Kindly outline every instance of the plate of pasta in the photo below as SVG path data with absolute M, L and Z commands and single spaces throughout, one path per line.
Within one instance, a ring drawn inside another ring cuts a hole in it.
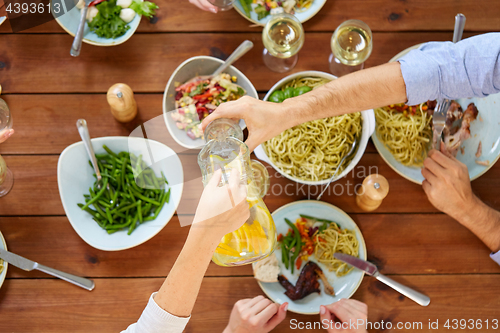
M 320 305 L 331 304 L 343 298 L 349 298 L 355 293 L 362 281 L 365 272 L 356 270 L 342 262 L 333 258 L 333 253 L 338 252 L 354 255 L 366 261 L 367 255 L 365 242 L 360 230 L 354 221 L 344 212 L 331 204 L 320 201 L 306 200 L 291 203 L 281 207 L 272 213 L 278 234 L 285 235 L 292 233 L 290 226 L 286 221 L 291 221 L 304 226 L 307 233 L 311 233 L 316 244 L 314 249 L 307 254 L 307 245 L 301 247 L 300 256 L 287 267 L 284 259 L 287 248 L 283 239 L 274 254 L 278 260 L 280 272 L 280 282 L 267 283 L 259 281 L 260 286 L 265 294 L 273 301 L 279 303 L 288 302 L 290 311 L 302 314 L 319 314 Z M 292 300 L 282 281 L 284 280 L 298 287 L 299 276 L 303 273 L 312 262 L 320 268 L 324 277 L 320 279 L 321 283 L 319 290 L 311 292 L 301 299 Z M 327 285 L 333 287 L 334 295 L 330 295 L 327 290 Z M 308 237 L 303 235 L 302 239 L 307 241 Z M 294 266 L 299 267 L 292 272 Z
M 0 289 L 5 279 L 7 273 L 7 269 L 8 263 L 0 259 Z M 0 248 L 7 250 L 7 246 L 4 238 L 2 233 L 0 231 Z
M 340 168 L 334 181 L 343 177 L 355 167 L 361 158 L 366 148 L 368 141 L 374 130 L 375 120 L 373 109 L 360 112 L 316 120 L 304 123 L 287 130 L 257 147 L 254 152 L 258 158 L 268 163 L 277 171 L 285 177 L 296 182 L 308 185 L 322 185 L 328 183 L 338 168 Z M 274 85 L 264 98 L 264 101 L 281 102 L 285 99 L 297 96 L 318 88 L 337 78 L 331 74 L 317 71 L 304 71 L 287 76 Z M 357 139 L 355 153 L 349 154 L 352 144 Z M 345 160 L 340 164 L 345 155 Z
M 234 9 L 242 16 L 251 22 L 258 25 L 263 26 L 267 23 L 271 15 L 271 10 L 274 8 L 282 7 L 285 12 L 295 15 L 301 23 L 303 23 L 309 20 L 319 12 L 326 2 L 326 0 L 285 0 L 281 1 L 247 0 L 236 0 L 233 4 Z
M 468 167 L 470 180 L 474 180 L 486 172 L 500 158 L 500 118 L 499 114 L 500 102 L 500 94 L 495 94 L 484 98 L 465 98 L 454 101 L 448 112 L 446 125 L 443 132 L 445 147 L 448 152 Z M 376 126 L 372 138 L 375 146 L 381 156 L 390 167 L 403 177 L 420 185 L 424 179 L 421 173 L 423 163 L 432 144 L 432 115 L 436 102 L 428 101 L 419 105 L 412 106 L 404 105 L 392 105 L 375 109 Z M 409 52 L 418 48 L 423 44 L 419 44 L 403 51 L 390 60 L 390 62 L 396 61 Z

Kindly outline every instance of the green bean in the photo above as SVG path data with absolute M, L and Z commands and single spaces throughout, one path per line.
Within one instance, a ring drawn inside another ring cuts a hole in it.
M 286 218 L 285 217 L 285 222 L 291 227 L 294 232 L 294 234 L 296 242 L 295 246 L 294 253 L 291 259 L 291 272 L 293 275 L 295 261 L 299 254 L 301 249 L 302 244 L 301 240 L 301 236 L 296 226 Z
M 106 207 L 105 210 L 106 214 L 106 218 L 107 217 L 109 222 L 111 223 L 109 224 L 113 224 L 114 222 L 114 221 L 111 215 L 109 208 Z
M 103 149 L 110 155 L 114 157 L 118 157 L 118 155 L 116 154 L 105 145 L 103 145 Z
M 134 193 L 134 188 L 133 190 L 132 188 L 132 192 L 133 192 L 135 196 L 136 197 L 144 201 L 152 203 L 153 205 L 160 206 L 160 202 L 156 201 L 146 197 L 140 193 L 137 192 Z
M 82 209 L 83 210 L 89 206 L 89 205 L 94 203 L 96 201 L 103 195 L 104 191 L 106 191 L 106 186 L 108 182 L 108 178 L 104 178 L 103 184 L 101 189 L 90 201 L 86 203 Z
M 330 220 L 317 218 L 306 215 L 300 214 L 300 217 L 311 220 L 319 222 L 324 222 L 330 224 L 332 223 L 336 225 L 340 228 L 339 224 L 335 222 Z

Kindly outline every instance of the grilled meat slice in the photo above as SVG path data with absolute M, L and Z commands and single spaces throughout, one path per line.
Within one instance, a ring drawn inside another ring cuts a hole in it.
M 318 279 L 316 272 L 317 269 L 321 270 L 317 264 L 313 262 L 309 261 L 304 267 L 301 272 L 297 281 L 295 288 L 284 276 L 280 275 L 278 278 L 279 283 L 286 289 L 285 295 L 289 297 L 292 300 L 299 300 L 307 296 L 312 293 L 316 292 L 320 293 L 320 287 Z
M 329 282 L 327 278 L 324 274 L 320 267 L 318 265 L 318 269 L 315 272 L 320 279 L 322 280 L 324 288 L 325 293 L 332 296 L 335 296 L 335 292 L 333 287 Z
M 456 156 L 459 149 L 462 143 L 470 137 L 470 123 L 477 118 L 478 111 L 474 103 L 470 103 L 467 108 L 463 114 L 461 126 L 455 133 L 449 134 L 445 133 L 444 141 L 447 152 L 453 156 Z

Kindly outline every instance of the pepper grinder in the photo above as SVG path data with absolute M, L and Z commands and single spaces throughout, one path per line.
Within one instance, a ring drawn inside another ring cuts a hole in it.
M 373 211 L 377 209 L 381 204 L 383 200 L 387 195 L 389 191 L 389 184 L 387 180 L 384 176 L 377 174 L 372 174 L 365 178 L 361 186 L 358 190 L 356 194 L 356 203 L 362 210 L 367 211 Z
M 107 100 L 111 108 L 111 112 L 116 119 L 120 122 L 128 122 L 135 118 L 137 114 L 137 106 L 136 102 L 134 98 L 132 89 L 128 85 L 121 83 L 117 83 L 109 88 L 107 95 Z

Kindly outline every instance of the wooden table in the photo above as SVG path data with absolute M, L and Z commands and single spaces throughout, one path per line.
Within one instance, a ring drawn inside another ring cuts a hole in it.
M 252 27 L 233 10 L 215 15 L 197 10 L 186 1 L 158 0 L 160 8 L 157 19 L 151 22 L 143 19 L 137 33 L 125 44 L 109 48 L 84 45 L 81 57 L 73 58 L 68 55 L 72 39 L 53 21 L 21 33 L 12 34 L 8 21 L 0 27 L 0 82 L 3 94 L 13 113 L 15 136 L 0 146 L 0 151 L 15 176 L 13 192 L 0 200 L 0 227 L 10 250 L 49 266 L 95 279 L 96 289 L 89 292 L 38 272 L 25 272 L 11 266 L 0 292 L 0 332 L 118 332 L 138 319 L 151 293 L 157 290 L 172 266 L 188 233 L 188 227 L 181 228 L 177 216 L 153 239 L 133 249 L 117 252 L 103 252 L 88 246 L 72 229 L 62 207 L 57 186 L 56 167 L 59 155 L 65 147 L 80 140 L 75 127 L 77 118 L 86 118 L 93 137 L 127 135 L 142 123 L 162 114 L 162 92 L 171 73 L 183 60 L 196 55 L 209 55 L 224 58 L 245 38 L 255 42 L 255 48 L 235 64 L 248 77 L 262 95 L 284 75 L 270 72 L 261 61 L 261 28 Z M 421 307 L 370 277 L 366 277 L 353 297 L 369 304 L 369 320 L 373 322 L 422 322 L 425 332 L 429 321 L 439 320 L 441 329 L 447 319 L 482 319 L 485 330 L 485 320 L 500 319 L 500 267 L 489 258 L 489 251 L 473 234 L 452 219 L 433 208 L 420 187 L 400 177 L 388 167 L 370 143 L 356 170 L 375 168 L 390 181 L 391 191 L 376 213 L 364 213 L 358 209 L 353 196 L 332 194 L 323 199 L 345 210 L 358 224 L 366 240 L 369 260 L 377 264 L 382 272 L 429 295 L 432 300 L 429 307 Z M 319 14 L 304 25 L 307 32 L 305 44 L 294 72 L 305 70 L 328 71 L 329 39 L 334 29 L 345 19 L 356 18 L 365 21 L 373 30 L 374 50 L 366 65 L 372 66 L 384 63 L 401 50 L 421 42 L 451 39 L 455 13 L 467 15 L 466 36 L 500 29 L 500 2 L 484 0 L 329 0 Z M 210 264 L 187 332 L 221 332 L 226 325 L 231 308 L 237 300 L 262 294 L 248 266 L 229 269 Z M 192 180 L 186 185 L 179 213 L 192 215 L 202 188 L 195 151 L 185 151 L 175 144 L 162 124 L 158 124 L 155 138 L 175 149 L 181 157 L 187 178 Z M 109 111 L 105 91 L 116 82 L 128 83 L 135 92 L 140 114 L 133 122 L 124 125 L 115 121 Z M 500 209 L 500 163 L 472 184 L 479 197 L 496 209 Z M 307 198 L 306 189 L 291 196 L 269 194 L 265 200 L 271 212 L 287 203 Z M 287 319 L 276 328 L 275 332 L 289 332 L 292 318 L 302 322 L 319 321 L 319 316 L 305 316 L 289 313 Z M 359 184 L 367 174 L 355 172 L 339 182 Z M 295 184 L 271 172 L 271 184 Z M 0 7 L 0 17 L 6 8 Z

